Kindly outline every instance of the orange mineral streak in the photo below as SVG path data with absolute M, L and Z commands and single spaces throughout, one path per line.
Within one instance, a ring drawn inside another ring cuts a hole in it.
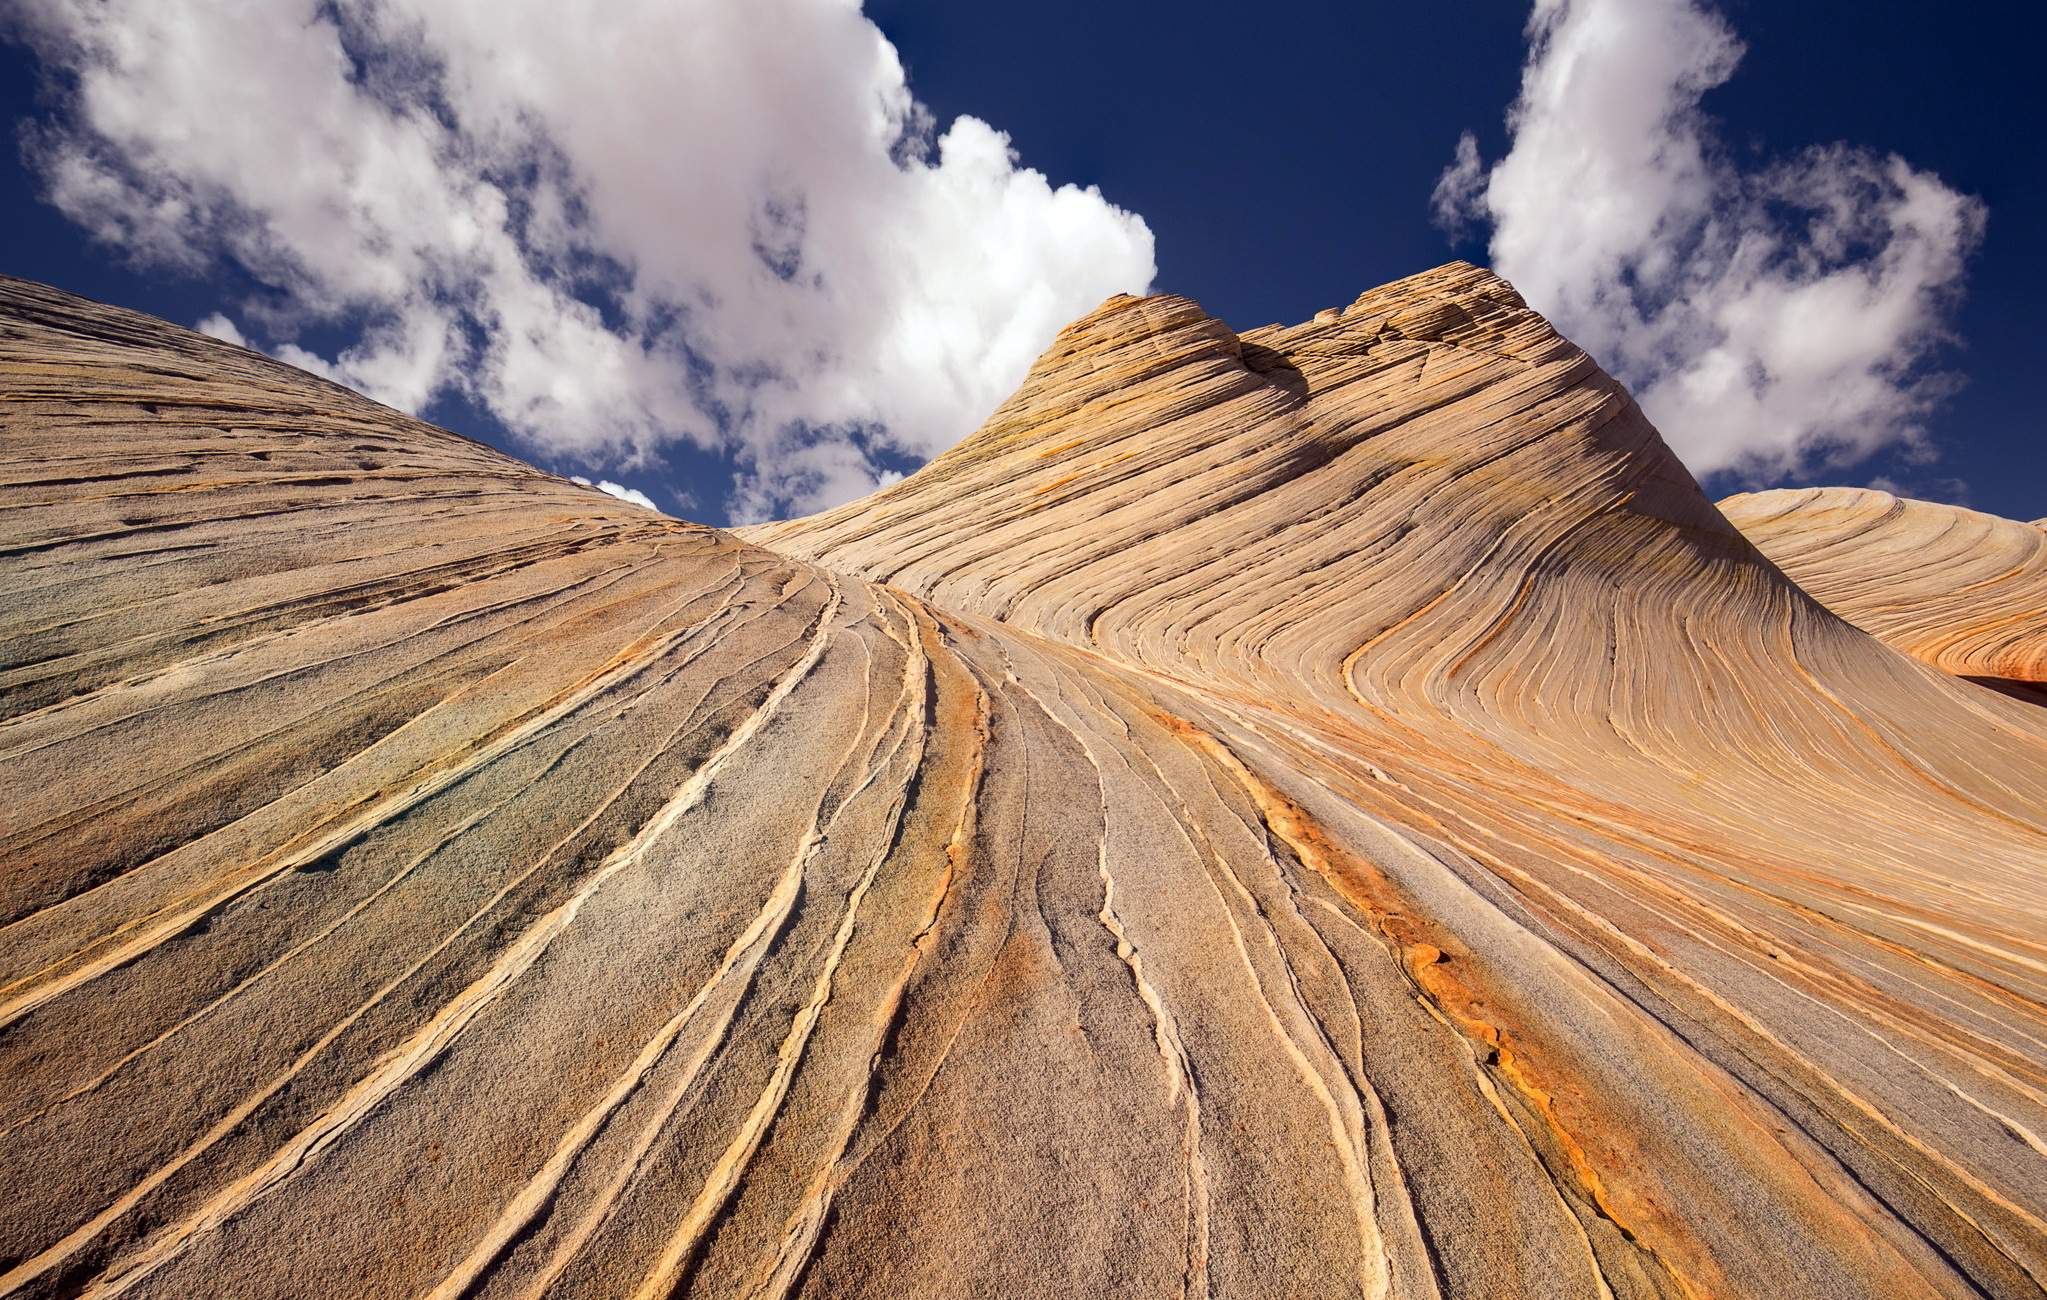
M 1469 953 L 1455 960 L 1422 936 L 1442 938 L 1392 880 L 1364 859 L 1346 850 L 1294 801 L 1250 770 L 1228 747 L 1206 732 L 1177 718 L 1161 717 L 1160 721 L 1209 756 L 1238 782 L 1257 808 L 1266 826 L 1304 865 L 1323 877 L 1385 937 L 1423 1001 L 1476 1045 L 1473 1057 L 1508 1083 L 1544 1125 L 1554 1146 L 1563 1154 L 1584 1196 L 1629 1239 L 1655 1259 L 1675 1286 L 1688 1298 L 1723 1294 L 1726 1286 L 1711 1258 L 1698 1252 L 1694 1237 L 1653 1196 L 1653 1171 L 1625 1135 L 1582 1104 L 1585 1092 L 1564 1069 L 1541 1060 L 1537 1046 L 1500 1021 L 1498 996 L 1486 988 Z M 1616 1195 L 1601 1172 L 1625 1174 Z M 1559 1092 L 1581 1103 L 1559 1109 Z

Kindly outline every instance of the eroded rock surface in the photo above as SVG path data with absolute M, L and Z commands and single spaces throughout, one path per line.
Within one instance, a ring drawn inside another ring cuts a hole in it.
M 1894 651 L 1820 607 L 1727 525 L 1615 384 L 1487 274 L 1457 265 L 1371 293 L 1329 320 L 1237 336 L 1181 299 L 1116 300 L 1069 330 L 986 428 L 909 480 L 836 512 L 735 537 L 628 507 L 225 344 L 17 281 L 0 284 L 0 610 L 4 929 L 0 929 L 0 1294 L 48 1296 L 2027 1296 L 2046 1280 L 2047 713 L 1979 690 Z
M 1960 507 L 1907 499 L 1868 489 L 1830 487 L 1742 494 L 1720 503 L 1729 518 L 1800 586 L 1852 623 L 1891 645 L 1956 675 L 2047 686 L 2047 530 Z

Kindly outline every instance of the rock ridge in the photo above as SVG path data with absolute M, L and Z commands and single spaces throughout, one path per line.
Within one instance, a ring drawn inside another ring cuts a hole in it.
M 1788 575 L 1850 622 L 1899 649 L 1955 675 L 2031 684 L 2047 683 L 2047 531 L 1957 506 L 1905 499 L 1877 490 L 1832 487 L 1778 490 L 1730 497 L 1720 507 Z

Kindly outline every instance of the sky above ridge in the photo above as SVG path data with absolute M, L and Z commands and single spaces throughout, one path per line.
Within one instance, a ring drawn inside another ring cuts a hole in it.
M 2047 13 L 1981 0 L 1940 7 L 1833 0 L 1463 0 L 1445 6 L 1309 0 L 1254 18 L 1241 5 L 1054 0 L 1019 6 L 873 0 L 614 0 L 591 17 L 523 0 L 15 0 L 0 57 L 0 88 L 20 146 L 0 158 L 1 269 L 244 341 L 559 471 L 598 480 L 683 516 L 724 524 L 820 507 L 907 472 L 972 430 L 1060 326 L 1114 291 L 1177 291 L 1237 328 L 1292 321 L 1458 255 L 1493 266 L 1628 384 L 1712 493 L 1809 482 L 1869 484 L 2030 520 L 2047 514 L 2047 434 L 2033 377 L 2047 348 L 2047 89 L 2030 65 Z

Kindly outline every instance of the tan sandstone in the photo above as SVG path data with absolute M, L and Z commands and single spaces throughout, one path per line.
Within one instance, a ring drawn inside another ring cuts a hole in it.
M 986 427 L 903 483 L 818 517 L 724 534 L 632 508 L 224 343 L 20 281 L 0 281 L 0 1087 L 0 1296 L 2039 1296 L 2047 1260 L 2047 713 L 1919 663 L 1828 612 L 1727 523 L 1616 384 L 1487 273 L 1458 264 L 1377 290 L 1304 326 L 1236 335 L 1182 298 L 1116 299 L 1065 332 Z
M 1876 490 L 1830 487 L 1743 494 L 1719 503 L 1730 519 L 1793 580 L 1845 619 L 1891 645 L 1956 675 L 2010 682 L 2047 684 L 2047 533 L 2038 524 L 2025 524 L 1955 506 L 1901 498 Z

